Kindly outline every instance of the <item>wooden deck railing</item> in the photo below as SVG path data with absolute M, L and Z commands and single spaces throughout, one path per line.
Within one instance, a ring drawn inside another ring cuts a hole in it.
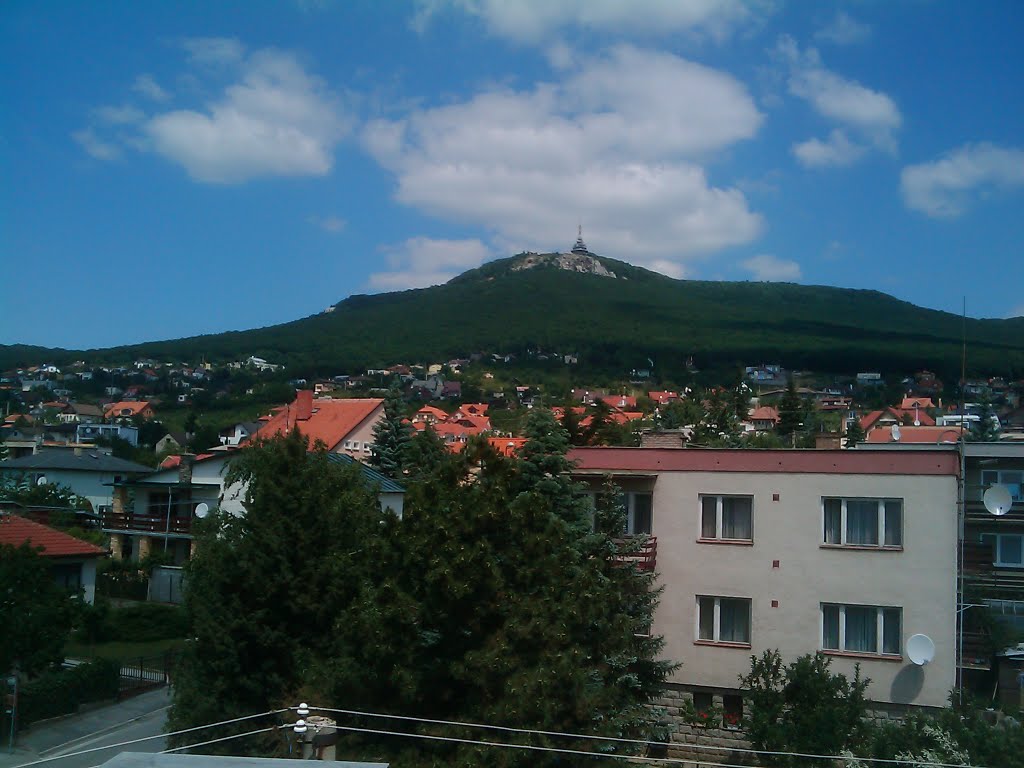
M 645 536 L 643 541 L 637 550 L 621 553 L 618 557 L 618 561 L 635 563 L 638 569 L 643 572 L 648 572 L 656 570 L 657 544 L 657 538 L 654 536 Z M 618 540 L 619 543 L 624 545 L 630 542 L 637 537 L 631 537 Z
M 105 512 L 102 516 L 102 526 L 103 530 L 124 531 L 134 531 L 158 533 L 191 534 L 192 517 L 184 517 L 152 515 L 133 513 L 121 513 Z

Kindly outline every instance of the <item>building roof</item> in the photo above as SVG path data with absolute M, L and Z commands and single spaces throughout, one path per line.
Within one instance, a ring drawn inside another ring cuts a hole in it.
M 379 486 L 381 492 L 390 493 L 405 493 L 405 488 L 396 481 L 346 454 L 327 453 L 328 460 L 333 463 L 345 465 L 358 464 L 364 478 L 369 484 Z
M 115 457 L 94 450 L 78 453 L 74 450 L 45 450 L 35 454 L 0 462 L 0 470 L 18 470 L 22 471 L 45 470 L 57 470 L 114 473 L 132 473 L 143 474 L 152 472 L 153 468 L 138 463 Z
M 569 452 L 569 459 L 577 462 L 577 472 L 632 472 L 646 474 L 666 471 L 776 473 L 894 475 L 956 475 L 958 471 L 958 457 L 954 451 L 942 452 L 913 451 L 893 452 L 846 450 L 791 449 L 783 450 L 729 449 L 631 448 L 598 448 L 576 447 Z
M 930 397 L 914 397 L 908 396 L 903 398 L 900 408 L 904 410 L 912 410 L 915 408 L 937 408 Z
M 867 434 L 866 442 L 871 443 L 891 443 L 889 442 L 930 444 L 943 443 L 956 443 L 961 437 L 962 427 L 938 426 L 930 425 L 928 426 L 899 426 L 899 440 L 893 440 L 892 429 L 882 428 L 874 429 Z
M 8 544 L 16 547 L 28 542 L 34 547 L 43 549 L 40 554 L 45 557 L 98 557 L 106 555 L 106 550 L 57 530 L 16 515 L 0 515 L 0 544 Z
M 322 398 L 313 400 L 312 412 L 307 419 L 297 418 L 296 402 L 279 411 L 261 428 L 254 438 L 269 438 L 281 434 L 287 434 L 294 426 L 312 442 L 322 440 L 331 450 L 344 440 L 355 428 L 383 406 L 384 400 L 377 398 L 343 399 Z
M 779 412 L 777 408 L 770 406 L 761 406 L 752 410 L 749 417 L 752 420 L 769 420 L 775 422 L 779 422 Z

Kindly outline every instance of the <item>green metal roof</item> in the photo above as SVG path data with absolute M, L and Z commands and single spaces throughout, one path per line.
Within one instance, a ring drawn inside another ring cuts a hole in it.
M 333 463 L 346 465 L 357 464 L 360 468 L 363 475 L 366 480 L 374 485 L 379 485 L 381 492 L 390 493 L 405 493 L 405 488 L 394 480 L 385 475 L 345 454 L 335 453 L 328 453 L 327 456 L 329 461 Z

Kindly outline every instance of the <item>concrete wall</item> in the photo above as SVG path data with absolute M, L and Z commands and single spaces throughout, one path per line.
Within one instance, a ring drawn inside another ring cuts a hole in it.
M 832 654 L 834 671 L 852 675 L 855 662 L 872 681 L 867 695 L 876 701 L 943 707 L 955 674 L 956 546 L 956 478 L 950 475 L 929 476 L 701 471 L 654 472 L 653 533 L 658 539 L 657 569 L 664 587 L 653 630 L 666 638 L 664 657 L 683 663 L 672 682 L 718 689 L 739 689 L 739 677 L 749 671 L 751 656 L 776 647 L 787 661 L 821 648 L 821 602 L 896 607 L 902 609 L 901 656 L 893 659 L 867 655 Z M 822 497 L 903 498 L 903 550 L 842 549 L 822 546 Z M 747 646 L 706 645 L 696 642 L 696 595 L 751 598 L 751 643 Z M 735 494 L 753 497 L 753 542 L 745 544 L 699 542 L 701 494 Z M 924 668 L 911 664 L 905 654 L 906 639 L 917 632 L 929 635 L 936 644 L 935 660 Z M 622 486 L 651 485 L 652 478 L 626 480 Z

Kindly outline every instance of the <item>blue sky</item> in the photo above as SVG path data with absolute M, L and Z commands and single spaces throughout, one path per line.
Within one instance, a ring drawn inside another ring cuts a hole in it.
M 312 314 L 349 295 L 434 285 L 487 260 L 528 250 L 567 250 L 581 222 L 590 250 L 681 278 L 781 281 L 876 289 L 930 307 L 984 317 L 1024 316 L 1024 51 L 1024 4 L 1014 0 L 978 2 L 742 2 L 731 0 L 427 0 L 423 2 L 112 2 L 6 2 L 0 16 L 0 251 L 5 279 L 0 308 L 0 342 L 84 348 L 264 326 Z

